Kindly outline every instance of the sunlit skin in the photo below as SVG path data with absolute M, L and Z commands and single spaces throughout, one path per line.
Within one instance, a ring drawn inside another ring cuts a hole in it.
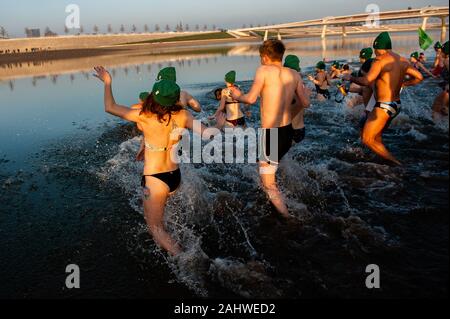
M 342 73 L 341 70 L 340 70 L 334 66 L 333 67 L 332 65 L 329 73 L 329 77 L 332 79 L 340 78 L 339 77 L 341 74 Z
M 137 124 L 141 126 L 145 140 L 152 144 L 157 146 L 170 147 L 178 143 L 179 138 L 175 140 L 172 131 L 172 125 L 167 125 L 168 117 L 160 122 L 155 114 L 149 113 L 142 113 L 141 109 L 134 109 L 119 105 L 115 101 L 112 90 L 112 78 L 107 70 L 100 66 L 95 68 L 97 78 L 104 82 L 104 98 L 105 112 Z M 149 231 L 158 245 L 170 254 L 175 256 L 182 252 L 182 247 L 166 232 L 164 224 L 164 218 L 165 206 L 170 195 L 170 189 L 165 183 L 158 179 L 151 176 L 146 176 L 146 183 L 147 188 L 144 192 L 143 200 L 144 204 L 144 212 Z M 177 151 L 174 149 L 170 152 L 152 152 L 146 149 L 144 165 L 144 175 L 152 175 L 166 172 L 170 172 L 178 169 L 178 164 L 173 161 L 172 153 Z M 194 129 L 194 119 L 190 112 L 182 110 L 172 114 L 171 121 L 174 121 L 180 129 Z M 201 125 L 200 131 L 195 133 L 202 135 L 206 127 Z M 219 120 L 224 122 L 224 118 Z
M 410 64 L 408 60 L 389 50 L 375 50 L 376 58 L 369 72 L 363 77 L 356 78 L 348 75 L 344 78 L 364 87 L 375 87 L 377 102 L 383 103 L 400 101 L 400 94 L 402 87 L 413 86 L 418 84 L 423 81 L 423 77 L 421 73 Z M 390 119 L 389 115 L 383 110 L 379 108 L 375 108 L 370 114 L 367 121 L 362 134 L 363 143 L 379 156 L 396 164 L 402 165 L 388 150 L 382 142 L 382 135 L 387 123 Z M 409 80 L 404 79 L 408 76 Z
M 301 129 L 305 128 L 304 117 L 306 108 L 309 108 L 310 105 L 303 105 L 301 101 L 295 95 L 295 102 L 294 106 L 292 110 L 292 125 L 295 130 Z M 299 72 L 300 77 L 302 77 L 300 73 Z M 309 93 L 309 89 L 304 89 L 308 90 Z
M 445 55 L 443 54 L 442 49 L 438 48 L 434 50 L 436 51 L 436 57 L 434 63 L 434 69 L 438 68 L 439 67 L 443 68 L 444 66 Z
M 227 93 L 234 89 L 236 95 L 242 95 L 241 90 L 233 84 L 225 82 L 226 86 L 226 90 L 225 88 L 220 95 L 220 104 L 218 109 L 213 117 L 210 117 L 210 119 L 216 118 L 222 114 L 226 114 L 226 120 L 231 121 L 236 120 L 244 117 L 244 113 L 242 112 L 240 103 L 232 104 L 226 104 L 228 98 L 232 97 Z M 225 123 L 226 126 L 233 126 Z
M 191 95 L 187 92 L 185 91 L 181 91 L 180 95 L 180 99 L 178 103 L 176 104 L 186 109 L 190 109 L 189 108 L 193 111 L 197 113 L 201 113 L 201 106 L 199 102 Z M 145 157 L 145 142 L 143 138 L 140 145 L 140 148 L 136 156 L 136 160 L 139 161 L 144 161 Z M 133 106 L 132 108 L 138 109 L 142 109 L 143 103 L 145 102 L 140 100 L 139 104 Z M 138 123 L 138 128 L 141 132 L 142 130 L 139 124 Z
M 321 89 L 325 90 L 329 89 L 329 84 L 331 81 L 331 79 L 326 71 L 327 70 L 316 69 L 316 76 L 314 77 L 313 78 L 310 74 L 308 77 L 309 80 L 313 82 L 314 85 L 318 85 Z M 319 100 L 326 100 L 326 98 L 321 94 L 319 94 L 318 97 Z
M 299 74 L 291 69 L 283 67 L 282 61 L 274 61 L 265 55 L 261 55 L 261 65 L 257 70 L 254 82 L 250 91 L 244 95 L 240 95 L 238 91 L 232 91 L 232 98 L 246 104 L 252 105 L 256 103 L 258 98 L 261 98 L 260 104 L 262 128 L 266 129 L 283 127 L 292 124 L 292 119 L 293 109 L 292 102 L 296 97 L 299 101 L 298 108 L 310 106 L 310 92 L 306 89 L 302 80 Z M 289 212 L 284 199 L 278 187 L 276 180 L 276 172 L 272 173 L 268 173 L 266 169 L 270 167 L 269 163 L 260 162 L 260 175 L 262 184 L 266 193 L 279 213 L 286 217 L 290 217 Z
M 449 115 L 449 95 L 448 91 L 449 89 L 449 85 L 448 82 L 443 92 L 438 95 L 435 100 L 433 104 L 432 110 L 433 114 L 433 119 L 436 123 Z M 442 57 L 443 67 L 444 68 L 448 71 L 449 71 L 449 56 L 447 56 L 442 53 Z

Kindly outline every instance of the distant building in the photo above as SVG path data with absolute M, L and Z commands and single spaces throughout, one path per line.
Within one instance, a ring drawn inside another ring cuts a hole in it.
M 29 38 L 33 38 L 40 37 L 41 35 L 40 29 L 28 29 L 27 27 L 26 32 L 26 36 Z

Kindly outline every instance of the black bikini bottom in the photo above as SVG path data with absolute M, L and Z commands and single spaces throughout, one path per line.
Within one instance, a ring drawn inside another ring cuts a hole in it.
M 180 168 L 176 170 L 171 172 L 163 173 L 152 175 L 146 175 L 142 176 L 141 185 L 144 189 L 146 186 L 146 178 L 147 176 L 156 178 L 160 180 L 166 184 L 169 188 L 170 189 L 170 193 L 172 193 L 177 190 L 181 183 L 181 173 Z

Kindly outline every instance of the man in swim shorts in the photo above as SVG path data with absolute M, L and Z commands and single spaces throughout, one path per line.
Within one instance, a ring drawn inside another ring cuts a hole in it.
M 286 49 L 284 43 L 278 40 L 271 39 L 264 42 L 260 49 L 261 65 L 258 69 L 251 90 L 244 96 L 233 90 L 232 99 L 250 105 L 257 103 L 258 97 L 262 97 L 260 102 L 262 133 L 260 137 L 260 158 L 259 162 L 261 182 L 271 202 L 280 214 L 285 217 L 289 217 L 289 212 L 284 199 L 277 185 L 276 174 L 279 163 L 288 152 L 292 145 L 294 130 L 292 126 L 292 101 L 296 98 L 300 101 L 299 105 L 306 107 L 310 105 L 309 95 L 298 72 L 288 68 L 283 67 L 282 61 Z
M 388 150 L 382 142 L 382 134 L 392 121 L 401 111 L 401 105 L 400 94 L 402 87 L 417 85 L 423 81 L 423 77 L 420 72 L 410 65 L 409 61 L 392 51 L 392 42 L 388 32 L 382 32 L 375 40 L 373 46 L 375 50 L 376 57 L 368 73 L 362 77 L 344 76 L 345 79 L 362 86 L 371 87 L 375 88 L 376 103 L 374 109 L 370 114 L 364 128 L 362 136 L 363 143 L 367 146 L 374 152 L 385 159 L 401 166 L 401 164 Z M 404 79 L 408 76 L 408 80 Z
M 305 108 L 300 103 L 299 99 L 295 97 L 292 103 L 293 107 L 292 120 L 292 125 L 294 130 L 294 134 L 293 139 L 295 143 L 301 143 L 304 139 L 306 135 L 306 130 L 304 120 Z M 284 66 L 293 70 L 299 73 L 300 77 L 302 77 L 301 75 L 300 60 L 297 56 L 293 55 L 288 55 L 285 60 Z
M 316 64 L 316 75 L 317 76 L 313 77 L 310 75 L 308 76 L 309 80 L 313 82 L 316 88 L 316 91 L 318 95 L 318 99 L 322 101 L 331 98 L 331 95 L 329 91 L 329 87 L 331 80 L 327 72 L 326 71 L 326 64 L 322 61 L 321 61 Z

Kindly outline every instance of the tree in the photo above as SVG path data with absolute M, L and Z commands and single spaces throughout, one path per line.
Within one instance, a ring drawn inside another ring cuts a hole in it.
M 190 29 L 190 28 L 189 24 L 186 24 L 185 29 L 187 31 L 191 30 Z
M 125 32 L 125 26 L 122 24 L 120 28 L 120 32 L 123 33 Z
M 149 28 L 147 24 L 145 24 L 143 29 L 145 33 L 148 33 L 149 32 Z
M 84 32 L 84 27 L 81 25 L 79 30 L 80 34 L 83 34 Z
M 213 31 L 216 31 L 217 27 L 216 25 L 213 25 L 212 29 L 213 27 Z
M 69 33 L 69 29 L 66 25 L 64 28 L 64 33 L 67 35 Z
M 0 37 L 1 35 L 4 39 L 5 38 L 7 37 L 7 33 L 5 28 L 4 27 L 0 27 Z
M 107 32 L 110 34 L 113 33 L 113 29 L 110 23 L 107 28 Z
M 99 30 L 99 27 L 96 25 L 94 25 L 93 30 L 94 34 L 98 34 Z
M 132 32 L 135 33 L 136 33 L 137 29 L 137 27 L 133 24 L 132 28 Z
M 160 32 L 161 29 L 159 25 L 157 23 L 155 26 L 155 32 Z M 169 28 L 170 30 L 170 27 Z
M 165 30 L 167 31 L 165 32 L 170 32 L 171 30 L 170 24 L 169 26 L 167 23 Z
M 203 28 L 204 31 L 207 31 L 208 30 L 208 26 L 205 24 Z
M 196 24 L 195 29 L 196 31 L 200 31 L 200 25 L 198 24 Z

